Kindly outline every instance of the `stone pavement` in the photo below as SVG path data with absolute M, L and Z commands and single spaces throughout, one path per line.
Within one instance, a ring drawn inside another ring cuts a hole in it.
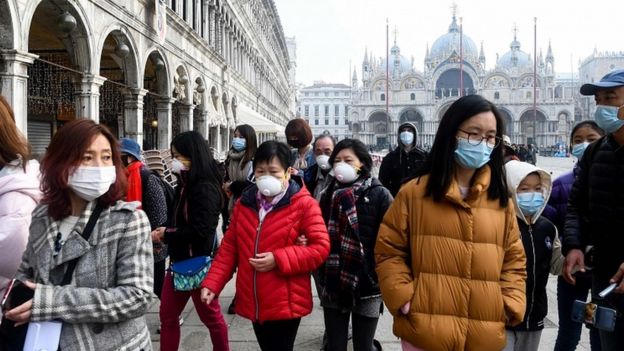
M 229 328 L 230 347 L 232 351 L 238 351 L 259 350 L 252 327 L 251 322 L 238 316 L 227 315 L 226 311 L 234 292 L 234 278 L 226 287 L 220 297 L 221 306 Z M 183 316 L 185 321 L 181 329 L 180 350 L 188 351 L 201 350 L 210 350 L 211 346 L 209 334 L 207 328 L 202 324 L 194 310 L 192 302 L 190 300 L 184 311 Z M 297 336 L 295 350 L 300 351 L 316 351 L 320 350 L 322 334 L 324 329 L 322 309 L 315 295 L 314 309 L 311 315 L 303 318 Z M 540 343 L 540 351 L 548 351 L 553 350 L 557 332 L 558 321 L 556 295 L 556 277 L 551 276 L 548 283 L 548 293 L 549 311 Z M 392 333 L 392 319 L 390 314 L 386 311 L 380 319 L 375 338 L 379 340 L 386 351 L 396 351 L 401 350 L 399 341 Z M 552 173 L 553 179 L 572 168 L 573 162 L 571 158 L 554 158 L 538 157 L 537 165 Z M 147 318 L 155 351 L 160 349 L 159 344 L 160 336 L 155 332 L 159 325 L 158 316 L 158 303 L 155 303 L 147 314 Z M 590 350 L 588 332 L 583 328 L 582 340 L 576 350 Z

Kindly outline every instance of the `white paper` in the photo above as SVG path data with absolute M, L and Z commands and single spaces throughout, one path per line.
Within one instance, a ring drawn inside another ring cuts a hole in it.
M 27 334 L 23 351 L 57 351 L 59 347 L 60 338 L 62 326 L 62 322 L 58 321 L 47 321 L 43 322 L 30 322 L 28 328 Z

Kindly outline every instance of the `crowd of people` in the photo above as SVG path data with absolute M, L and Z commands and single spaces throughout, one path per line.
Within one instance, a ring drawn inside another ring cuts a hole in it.
M 404 350 L 538 350 L 548 306 L 546 286 L 549 274 L 559 275 L 557 295 L 560 326 L 554 350 L 575 350 L 584 322 L 590 329 L 592 350 L 624 350 L 624 238 L 621 234 L 624 197 L 621 174 L 624 170 L 624 69 L 607 74 L 600 82 L 581 86 L 581 94 L 596 96 L 596 120 L 577 123 L 570 137 L 570 152 L 580 160 L 572 171 L 553 181 L 549 173 L 535 166 L 535 147 L 515 149 L 504 134 L 503 118 L 495 105 L 477 94 L 461 97 L 445 112 L 430 150 L 418 148 L 416 126 L 402 123 L 397 130 L 397 147 L 383 158 L 376 178 L 370 149 L 356 138 L 337 141 L 330 133 L 314 137 L 303 119 L 292 119 L 285 128 L 286 143 L 271 140 L 258 145 L 252 125 L 237 125 L 225 163 L 218 164 L 201 134 L 190 130 L 174 137 L 170 146 L 178 186 L 173 190 L 142 162 L 140 145 L 131 139 L 117 140 L 106 127 L 87 119 L 66 123 L 54 136 L 40 164 L 30 158 L 28 142 L 17 129 L 10 106 L 0 97 L 0 295 L 6 295 L 0 327 L 0 350 L 18 350 L 33 325 L 56 331 L 59 343 L 45 348 L 67 350 L 151 350 L 145 314 L 155 296 L 160 300 L 161 351 L 179 349 L 181 314 L 189 299 L 208 330 L 214 351 L 230 350 L 227 327 L 218 297 L 236 272 L 236 295 L 227 310 L 251 321 L 260 350 L 293 350 L 301 319 L 313 311 L 312 281 L 320 299 L 325 327 L 322 351 L 346 351 L 350 338 L 355 351 L 381 351 L 384 347 L 375 337 L 380 315 L 386 311 L 393 316 L 393 330 Z M 571 318 L 579 301 L 583 307 L 581 323 Z M 611 284 L 615 293 L 597 294 Z M 217 234 L 220 218 L 224 233 L 220 241 Z

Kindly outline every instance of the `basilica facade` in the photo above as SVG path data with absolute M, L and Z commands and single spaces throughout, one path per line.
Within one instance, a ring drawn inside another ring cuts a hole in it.
M 402 53 L 396 39 L 389 55 L 388 79 L 386 79 L 386 58 L 376 58 L 369 52 L 365 53 L 359 77 L 355 69 L 352 75 L 352 97 L 349 121 L 353 135 L 367 144 L 382 149 L 396 144 L 396 130 L 401 123 L 409 121 L 417 126 L 420 146 L 427 147 L 433 143 L 440 119 L 448 108 L 459 96 L 469 94 L 480 94 L 497 105 L 505 121 L 505 132 L 515 144 L 533 144 L 544 147 L 567 142 L 571 129 L 575 123 L 574 96 L 556 79 L 555 60 L 550 43 L 545 55 L 540 51 L 537 62 L 537 79 L 534 83 L 534 59 L 522 47 L 514 34 L 508 51 L 500 57 L 491 69 L 487 69 L 483 43 L 479 48 L 464 30 L 462 34 L 454 14 L 447 32 L 436 39 L 427 51 L 422 70 L 415 67 L 413 61 L 406 58 Z M 533 106 L 534 84 L 536 93 L 536 110 Z M 463 92 L 459 90 L 463 79 Z M 388 80 L 389 84 L 386 97 L 386 84 Z M 389 108 L 386 113 L 386 102 Z

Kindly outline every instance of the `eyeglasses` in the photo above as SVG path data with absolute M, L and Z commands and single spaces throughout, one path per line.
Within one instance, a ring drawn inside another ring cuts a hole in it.
M 476 133 L 471 133 L 460 129 L 458 130 L 466 134 L 467 134 L 467 139 L 469 144 L 476 146 L 482 143 L 483 140 L 486 140 L 487 146 L 491 148 L 496 148 L 501 142 L 502 140 L 503 139 L 497 136 L 481 136 L 480 134 Z

